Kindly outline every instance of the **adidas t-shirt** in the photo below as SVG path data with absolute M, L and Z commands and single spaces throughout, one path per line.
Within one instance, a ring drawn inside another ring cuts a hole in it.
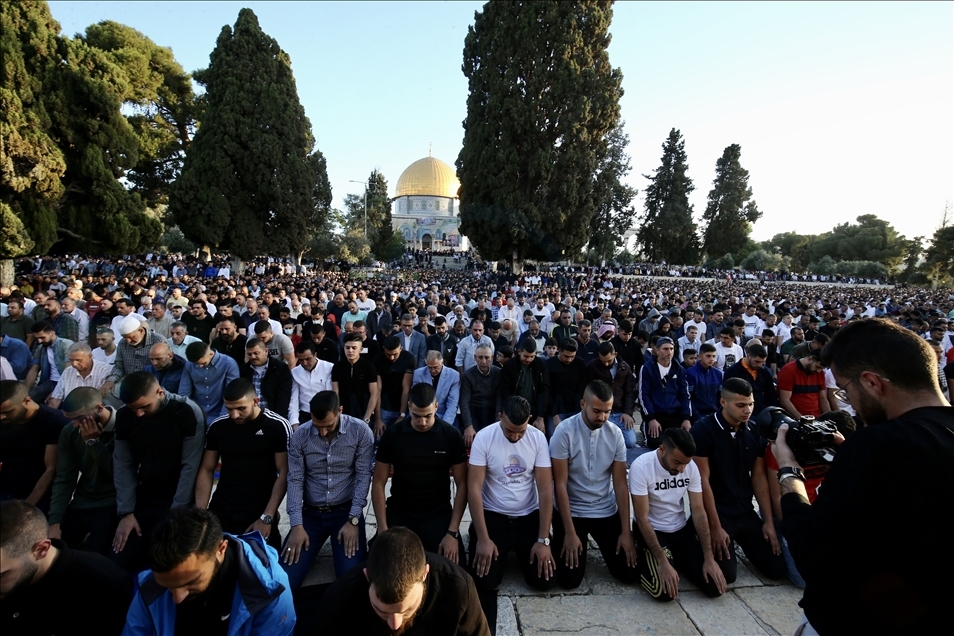
M 658 452 L 650 452 L 640 456 L 631 465 L 629 473 L 630 494 L 649 497 L 649 521 L 655 530 L 668 533 L 675 532 L 683 528 L 687 522 L 683 498 L 686 491 L 702 493 L 701 478 L 698 468 L 694 462 L 687 464 L 683 472 L 674 476 L 664 469 L 658 458 Z
M 483 505 L 486 510 L 512 516 L 524 516 L 538 509 L 539 505 L 534 468 L 539 467 L 549 468 L 551 464 L 548 445 L 544 434 L 533 426 L 528 426 L 526 433 L 518 442 L 514 443 L 507 439 L 498 422 L 480 430 L 473 440 L 469 463 L 473 466 L 486 466 L 486 473 L 482 493 Z

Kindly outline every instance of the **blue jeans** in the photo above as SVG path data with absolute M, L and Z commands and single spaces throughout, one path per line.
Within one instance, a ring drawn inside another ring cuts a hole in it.
M 396 411 L 390 411 L 382 409 L 380 414 L 381 418 L 384 423 L 386 428 L 390 427 L 397 422 L 400 418 L 400 413 Z
M 552 416 L 548 416 L 544 418 L 546 439 L 549 440 L 552 436 L 554 432 L 556 427 L 554 425 Z M 572 414 L 565 413 L 561 414 L 557 414 L 561 422 L 568 418 L 572 416 Z
M 286 564 L 282 561 L 281 566 L 288 576 L 290 589 L 294 590 L 300 587 L 316 557 L 326 540 L 331 539 L 333 560 L 336 577 L 340 577 L 367 558 L 367 547 L 364 518 L 360 518 L 358 551 L 350 558 L 345 555 L 344 547 L 337 539 L 338 532 L 348 521 L 350 503 L 324 513 L 311 506 L 303 506 L 302 515 L 302 525 L 309 538 L 309 548 L 301 551 L 298 563 Z
M 626 448 L 635 448 L 637 445 L 637 436 L 635 428 L 636 427 L 627 429 L 621 419 L 622 413 L 612 413 L 610 416 L 609 421 L 619 427 L 623 435 Z
M 780 520 L 776 518 L 774 521 L 776 532 L 787 568 L 789 578 L 793 585 L 801 589 L 805 589 L 805 582 L 798 571 L 792 555 L 788 546 L 787 542 L 782 533 Z

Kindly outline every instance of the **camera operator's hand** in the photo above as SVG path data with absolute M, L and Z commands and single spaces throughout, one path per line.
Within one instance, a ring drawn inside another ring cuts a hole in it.
M 773 445 L 772 451 L 776 459 L 779 468 L 799 466 L 793 452 L 787 443 L 786 435 L 789 429 L 789 424 L 783 424 L 778 428 L 776 440 Z
M 716 559 L 721 561 L 723 558 L 727 559 L 731 557 L 731 539 L 721 526 L 715 527 L 710 527 L 710 532 L 713 554 Z
M 764 539 L 771 544 L 772 550 L 775 555 L 781 555 L 781 549 L 774 526 L 774 522 L 772 520 L 768 520 L 763 523 L 762 532 Z
M 845 436 L 840 432 L 835 432 L 833 435 L 833 442 L 834 446 L 839 447 L 845 440 Z

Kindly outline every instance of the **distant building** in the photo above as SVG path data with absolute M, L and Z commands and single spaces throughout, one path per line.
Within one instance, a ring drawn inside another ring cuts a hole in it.
M 414 249 L 440 250 L 444 249 L 465 250 L 469 248 L 467 240 L 460 232 L 458 189 L 460 184 L 452 167 L 429 155 L 409 165 L 398 179 L 392 204 L 392 222 L 394 231 L 403 237 L 407 246 Z

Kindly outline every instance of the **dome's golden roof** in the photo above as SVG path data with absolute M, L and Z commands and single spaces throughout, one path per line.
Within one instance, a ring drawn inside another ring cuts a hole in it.
M 414 162 L 403 172 L 397 182 L 395 194 L 395 198 L 410 195 L 420 195 L 456 198 L 460 184 L 452 167 L 437 159 L 430 156 Z

